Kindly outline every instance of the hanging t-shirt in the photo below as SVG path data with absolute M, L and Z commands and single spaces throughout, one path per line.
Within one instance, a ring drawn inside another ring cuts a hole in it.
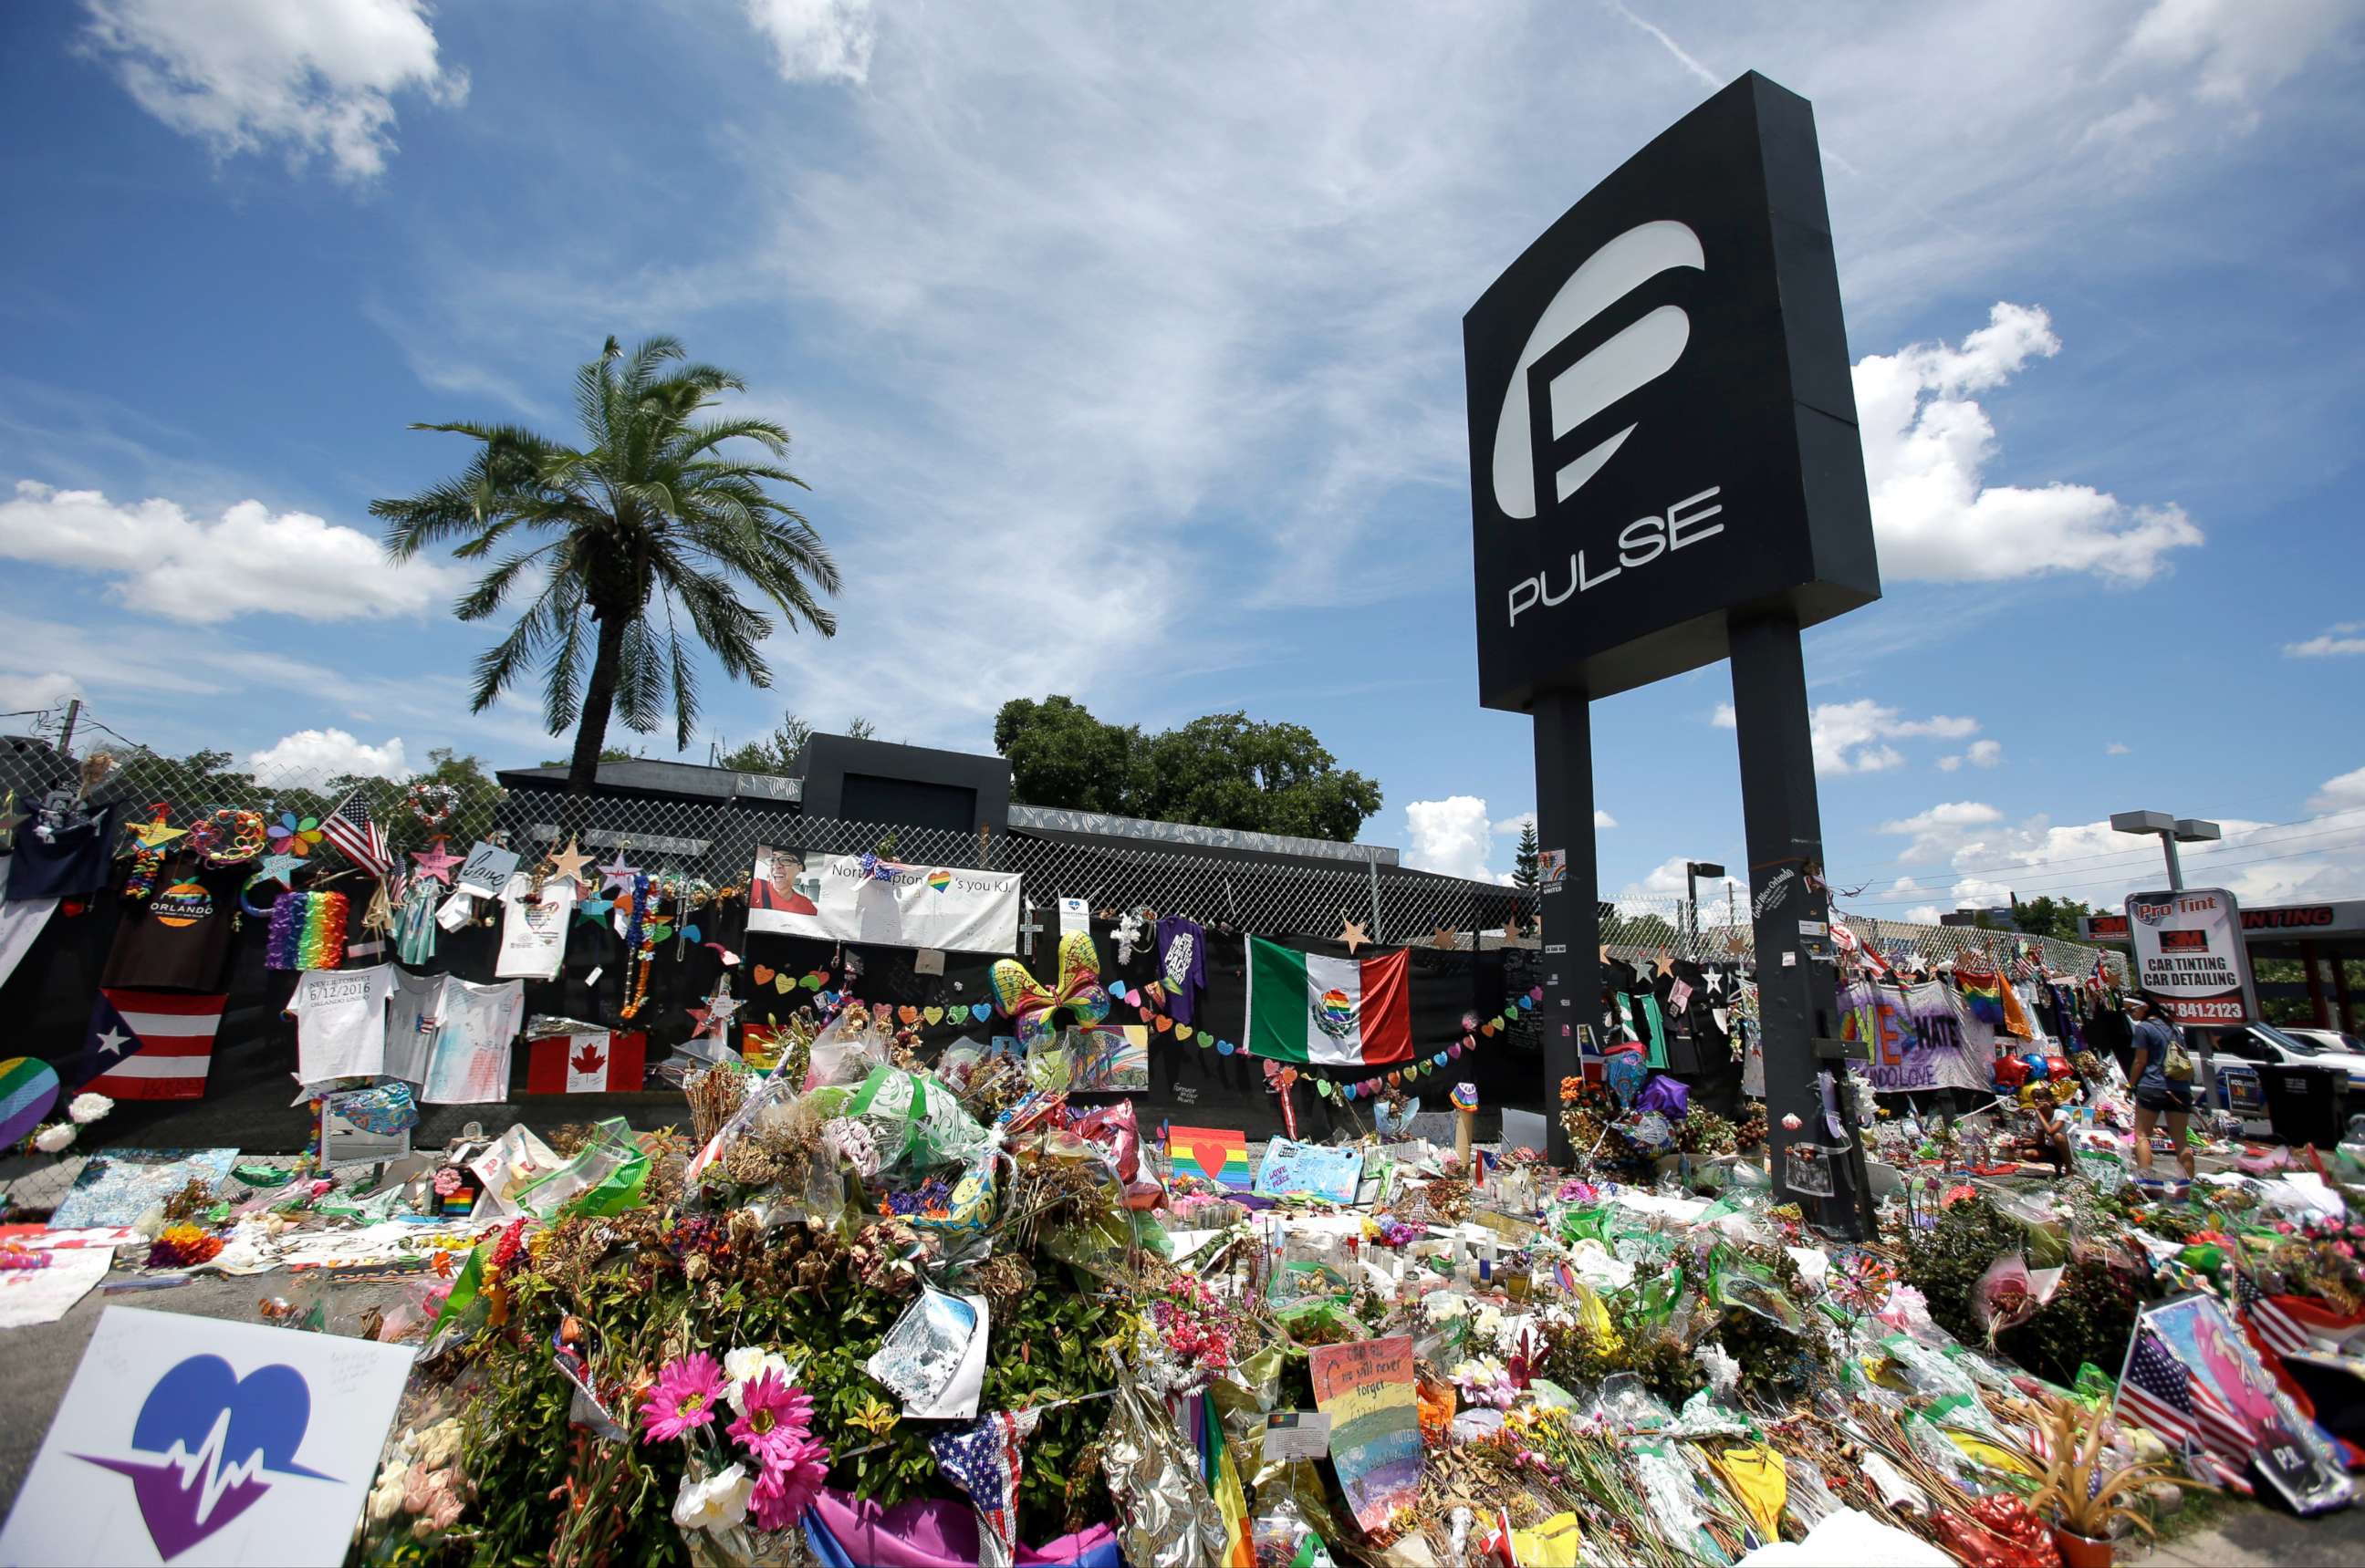
M 445 976 L 415 974 L 398 969 L 388 1009 L 383 1075 L 424 1085 L 435 1036 L 441 1023 Z
M 496 977 L 549 980 L 556 979 L 562 968 L 566 943 L 574 911 L 577 884 L 566 879 L 553 877 L 544 883 L 539 902 L 529 901 L 533 880 L 526 872 L 512 874 L 499 898 L 504 909 L 499 948 L 495 969 Z
M 306 1085 L 341 1077 L 375 1076 L 384 1071 L 387 1002 L 395 985 L 396 967 L 382 964 L 356 969 L 303 971 L 286 1010 L 298 1020 L 298 1079 Z
M 13 869 L 4 894 L 8 902 L 36 899 L 84 898 L 96 894 L 112 880 L 112 858 L 120 834 L 120 804 L 46 829 L 39 812 L 18 827 L 15 836 Z
M 195 856 L 179 856 L 161 868 L 152 893 L 144 900 L 127 901 L 100 982 L 103 987 L 182 991 L 218 994 L 225 989 L 241 888 L 247 868 L 211 868 Z
M 1205 985 L 1205 931 L 1197 922 L 1171 914 L 1158 921 L 1155 944 L 1160 984 L 1167 995 L 1167 1012 L 1178 1024 L 1194 1025 L 1197 1001 Z
M 395 915 L 394 934 L 397 958 L 406 964 L 424 965 L 435 958 L 439 928 L 435 923 L 436 907 L 444 889 L 432 879 L 421 877 L 408 885 Z
M 505 1101 L 509 1094 L 512 1043 L 521 1028 L 525 1014 L 521 982 L 515 980 L 488 986 L 444 976 L 440 1018 L 420 1101 L 428 1103 L 465 1103 Z

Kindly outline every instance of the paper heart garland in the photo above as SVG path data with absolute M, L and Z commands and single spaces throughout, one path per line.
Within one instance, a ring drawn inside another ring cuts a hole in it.
M 992 1004 L 987 1002 L 972 1003 L 970 1010 L 974 1020 L 981 1024 L 988 1020 L 992 1014 Z
M 1463 1014 L 1461 1019 L 1462 1026 L 1465 1034 L 1476 1029 L 1479 1022 L 1478 1016 L 1473 1012 Z
M 1496 1020 L 1489 1020 L 1480 1025 L 1479 1033 L 1484 1036 L 1491 1037 L 1498 1030 L 1499 1023 Z
M 800 979 L 798 982 L 802 988 L 810 991 L 817 991 L 828 980 L 828 970 L 817 970 L 810 972 Z
M 1165 1033 L 1171 1031 L 1175 1026 L 1174 1019 L 1163 1014 L 1159 1014 L 1154 1021 L 1154 1025 L 1159 1033 Z
M 784 973 L 778 973 L 773 978 L 773 983 L 779 993 L 785 994 L 793 988 L 795 983 L 792 978 Z
M 1192 1026 L 1177 1023 L 1173 1025 L 1173 1032 L 1178 1039 L 1186 1042 L 1192 1038 L 1194 1032 Z
M 1541 1002 L 1544 995 L 1544 988 L 1541 986 L 1532 986 L 1528 994 L 1530 1002 Z
M 933 1026 L 941 1023 L 945 1015 L 945 1010 L 940 1006 L 931 1005 L 923 1010 L 923 1015 L 928 1025 Z
M 1205 1031 L 1200 1031 L 1198 1035 L 1198 1043 L 1203 1049 L 1214 1047 L 1218 1043 L 1216 1037 L 1211 1033 Z
M 1228 1056 L 1235 1053 L 1236 1047 L 1232 1042 L 1226 1040 L 1218 1040 L 1216 1046 L 1219 1055 Z
M 917 1008 L 907 1004 L 900 1007 L 897 1011 L 897 1016 L 902 1023 L 907 1026 L 916 1025 L 921 1016 Z
M 1448 1054 L 1452 1058 L 1458 1059 L 1463 1050 L 1463 1043 L 1455 1043 L 1448 1047 Z
M 768 966 L 759 964 L 753 967 L 751 972 L 755 984 L 758 987 L 770 984 L 777 971 Z

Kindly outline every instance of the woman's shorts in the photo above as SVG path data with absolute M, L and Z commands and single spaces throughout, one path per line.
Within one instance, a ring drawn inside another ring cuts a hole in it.
M 2158 1113 L 2190 1113 L 2194 1105 L 2189 1088 L 2172 1083 L 2165 1089 L 2152 1088 L 2139 1088 L 2135 1094 L 2135 1103 L 2140 1108 Z

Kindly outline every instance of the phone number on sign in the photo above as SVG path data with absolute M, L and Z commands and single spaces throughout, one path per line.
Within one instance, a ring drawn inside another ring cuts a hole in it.
M 2220 998 L 2196 999 L 2168 998 L 2168 1006 L 2176 1023 L 2182 1024 L 2238 1024 L 2246 1019 L 2246 1007 L 2238 996 Z

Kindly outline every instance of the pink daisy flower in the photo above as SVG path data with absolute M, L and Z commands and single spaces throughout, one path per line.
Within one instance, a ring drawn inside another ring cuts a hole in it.
M 801 1390 L 790 1388 L 776 1370 L 767 1370 L 759 1376 L 743 1384 L 739 1395 L 744 1413 L 728 1429 L 729 1435 L 768 1467 L 789 1457 L 811 1438 L 812 1399 Z
M 811 1439 L 801 1439 L 777 1460 L 768 1460 L 749 1497 L 749 1511 L 760 1530 L 779 1530 L 790 1528 L 814 1498 L 826 1478 L 828 1450 Z
M 698 1352 L 667 1364 L 639 1410 L 645 1426 L 644 1442 L 664 1441 L 682 1437 L 712 1422 L 725 1383 L 722 1367 L 711 1354 Z

